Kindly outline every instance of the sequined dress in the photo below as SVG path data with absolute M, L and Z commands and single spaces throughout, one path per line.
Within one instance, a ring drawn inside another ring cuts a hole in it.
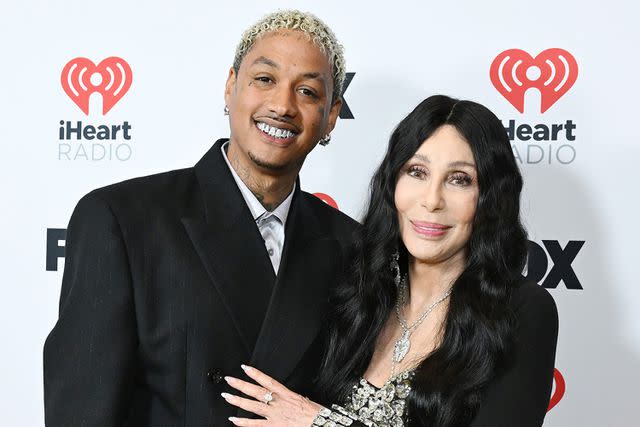
M 413 371 L 406 371 L 392 378 L 381 388 L 376 387 L 363 378 L 352 389 L 350 399 L 341 406 L 336 404 L 332 405 L 331 409 L 323 408 L 312 424 L 314 426 L 337 427 L 343 426 L 360 425 L 379 427 L 404 427 L 406 418 L 406 400 L 411 389 L 411 380 L 413 376 Z

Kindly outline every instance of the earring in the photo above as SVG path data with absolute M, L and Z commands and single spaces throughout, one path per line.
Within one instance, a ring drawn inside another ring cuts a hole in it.
M 391 255 L 390 268 L 394 275 L 394 282 L 397 287 L 400 286 L 402 279 L 399 263 L 398 264 L 399 257 L 399 253 L 397 250 Z
M 223 111 L 223 112 L 225 116 L 228 116 L 229 114 L 229 108 L 226 104 Z
M 331 135 L 329 133 L 327 134 L 321 138 L 319 142 L 320 145 L 324 146 L 328 145 L 331 139 Z

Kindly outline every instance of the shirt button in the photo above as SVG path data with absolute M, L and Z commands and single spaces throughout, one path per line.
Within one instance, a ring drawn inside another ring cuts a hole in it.
M 269 248 L 268 251 L 269 256 L 273 256 L 274 254 L 274 250 L 271 248 Z
M 208 372 L 207 373 L 207 377 L 209 381 L 213 383 L 218 384 L 222 383 L 224 379 L 224 377 L 220 371 L 218 370 L 212 370 Z

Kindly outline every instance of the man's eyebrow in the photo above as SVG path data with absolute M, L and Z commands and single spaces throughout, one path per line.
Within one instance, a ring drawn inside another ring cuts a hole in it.
M 252 65 L 259 64 L 264 64 L 272 67 L 277 69 L 279 68 L 278 64 L 277 64 L 272 60 L 263 56 L 261 56 L 254 60 L 254 61 Z
M 309 72 L 303 74 L 303 77 L 309 79 L 317 79 L 324 82 L 325 80 L 323 74 L 319 72 Z
M 279 65 L 272 60 L 264 56 L 260 56 L 254 60 L 252 65 L 259 64 L 264 64 L 270 66 L 274 68 L 279 69 Z M 303 74 L 303 77 L 307 79 L 316 79 L 322 82 L 326 82 L 323 73 L 317 72 L 308 72 Z

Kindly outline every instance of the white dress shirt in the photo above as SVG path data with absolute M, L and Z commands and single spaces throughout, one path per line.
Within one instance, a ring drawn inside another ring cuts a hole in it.
M 266 210 L 260 202 L 241 179 L 231 165 L 227 157 L 226 151 L 229 141 L 221 146 L 223 156 L 236 183 L 239 188 L 244 199 L 263 238 L 267 252 L 271 261 L 274 270 L 277 276 L 285 238 L 285 228 L 287 217 L 289 212 L 294 191 L 296 187 L 295 183 L 291 192 L 280 205 L 270 212 Z

